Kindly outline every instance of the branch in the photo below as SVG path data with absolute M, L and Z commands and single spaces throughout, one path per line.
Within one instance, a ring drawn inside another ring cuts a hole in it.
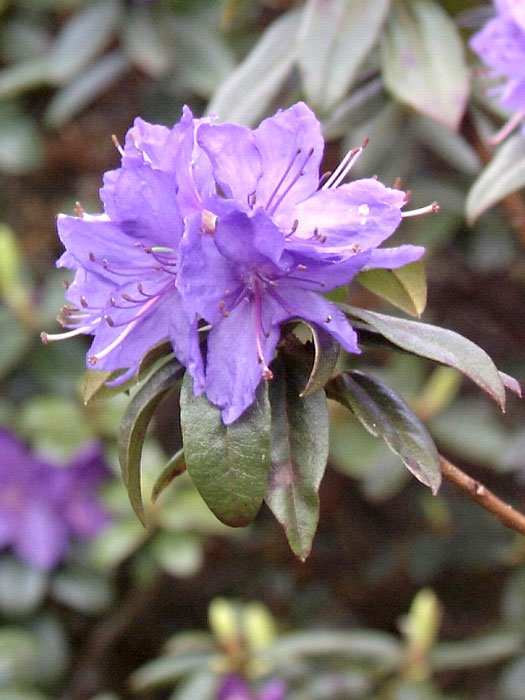
M 471 477 L 448 461 L 444 457 L 440 456 L 443 477 L 450 482 L 474 501 L 493 515 L 505 526 L 522 534 L 525 535 L 525 515 L 516 510 L 509 504 L 501 500 L 481 483 Z

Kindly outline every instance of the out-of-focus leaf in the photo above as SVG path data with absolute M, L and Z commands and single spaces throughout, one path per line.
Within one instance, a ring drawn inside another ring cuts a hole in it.
M 467 218 L 471 224 L 482 214 L 509 194 L 525 186 L 525 135 L 520 133 L 510 137 L 499 147 L 489 164 L 485 167 L 469 191 L 465 205 Z
M 304 12 L 298 39 L 298 61 L 305 93 L 311 106 L 325 114 L 344 97 L 355 78 L 358 70 L 366 56 L 377 40 L 390 5 L 388 0 L 308 0 Z
M 310 552 L 319 517 L 319 499 L 318 492 L 327 462 L 329 445 L 328 416 L 325 393 L 321 390 L 306 396 L 300 396 L 308 377 L 308 372 L 295 358 L 286 356 L 281 362 L 275 364 L 274 377 L 270 386 L 270 399 L 272 407 L 272 463 L 265 501 L 284 530 L 291 548 L 295 555 L 304 561 Z
M 96 539 L 91 546 L 92 559 L 95 566 L 103 570 L 112 571 L 143 543 L 147 536 L 147 532 L 135 517 L 129 517 L 115 523 L 104 529 L 102 536 Z
M 50 700 L 49 697 L 35 689 L 29 689 L 21 687 L 8 686 L 0 689 L 0 700 Z
M 159 476 L 156 480 L 152 490 L 151 498 L 152 502 L 156 501 L 160 495 L 174 479 L 185 471 L 186 467 L 184 455 L 184 450 L 180 448 L 171 458 Z
M 3 33 L 0 48 L 3 61 L 8 64 L 19 65 L 40 58 L 48 48 L 50 40 L 49 30 L 43 24 L 31 16 L 23 14 L 3 22 Z
M 14 103 L 1 103 L 0 108 L 0 170 L 10 175 L 24 175 L 34 171 L 40 166 L 43 155 L 43 150 L 39 132 L 33 119 L 24 113 Z
M 47 74 L 50 82 L 59 85 L 69 82 L 75 75 L 88 66 L 91 62 L 109 43 L 120 22 L 122 7 L 119 0 L 99 0 L 87 4 L 84 8 L 70 18 L 62 28 L 51 47 L 46 59 Z
M 25 564 L 19 560 L 3 554 L 0 563 L 0 610 L 6 616 L 26 615 L 34 611 L 42 601 L 46 593 L 48 578 L 46 573 Z
M 478 173 L 482 165 L 480 158 L 474 149 L 462 134 L 452 131 L 433 119 L 420 115 L 414 115 L 410 125 L 416 130 L 423 148 L 429 148 L 444 161 L 461 172 L 471 176 Z
M 177 17 L 167 26 L 170 30 L 177 60 L 177 74 L 184 86 L 204 98 L 211 98 L 218 86 L 225 82 L 236 68 L 233 55 L 223 38 L 216 30 L 216 26 L 208 26 L 202 22 L 190 21 Z M 219 117 L 224 117 L 220 112 Z
M 30 302 L 31 286 L 25 278 L 22 257 L 16 236 L 12 230 L 4 224 L 0 224 L 0 294 L 3 298 L 9 307 L 20 314 L 26 315 L 30 307 Z
M 305 397 L 316 392 L 324 387 L 327 381 L 331 378 L 337 362 L 340 347 L 330 334 L 320 327 L 308 323 L 304 323 L 310 330 L 312 334 L 314 345 L 314 362 L 306 385 L 300 393 L 300 397 Z
M 139 519 L 145 524 L 145 516 L 143 508 L 141 492 L 140 466 L 143 444 L 148 426 L 156 408 L 168 391 L 174 387 L 180 378 L 183 370 L 181 366 L 175 359 L 165 364 L 144 383 L 131 400 L 122 419 L 119 435 L 119 461 L 125 486 L 132 506 Z
M 441 472 L 439 458 L 434 442 L 425 427 L 399 394 L 381 382 L 376 378 L 357 371 L 353 371 L 341 375 L 332 382 L 327 389 L 330 397 L 335 399 L 347 406 L 370 433 L 385 440 L 390 449 L 401 457 L 405 465 L 416 478 L 429 487 L 435 495 L 441 485 Z
M 103 57 L 72 82 L 57 92 L 49 103 L 44 116 L 45 124 L 52 128 L 60 128 L 111 86 L 125 74 L 129 66 L 128 60 L 118 49 Z
M 357 281 L 370 291 L 385 299 L 395 306 L 412 315 L 420 317 L 425 308 L 427 299 L 427 288 L 425 270 L 422 261 L 416 261 L 397 269 L 391 270 L 378 268 L 362 272 L 356 277 Z
M 384 632 L 363 629 L 349 632 L 332 629 L 290 633 L 282 636 L 266 649 L 266 653 L 281 667 L 286 667 L 292 659 L 322 656 L 341 657 L 360 662 L 366 661 L 370 663 L 376 668 L 386 671 L 396 669 L 403 657 L 403 650 L 398 640 L 394 637 Z
M 130 678 L 130 686 L 136 692 L 147 690 L 166 685 L 171 685 L 181 678 L 199 670 L 206 666 L 212 655 L 208 652 L 190 654 L 176 658 L 165 657 L 157 659 L 143 666 L 133 673 Z
M 219 87 L 207 108 L 207 112 L 217 114 L 221 121 L 230 121 L 252 126 L 268 109 L 273 99 L 290 73 L 297 54 L 296 38 L 301 18 L 300 11 L 291 11 L 284 14 L 267 29 L 251 52 L 244 60 Z
M 3 330 L 0 334 L 0 378 L 6 375 L 20 363 L 24 358 L 24 353 L 28 349 L 32 339 L 30 333 L 16 320 L 8 309 L 0 304 L 0 328 Z
M 130 62 L 137 66 L 150 76 L 159 77 L 167 73 L 173 65 L 173 48 L 168 42 L 162 18 L 154 15 L 145 8 L 138 7 L 133 9 L 128 15 L 124 26 L 123 45 L 123 50 Z
M 387 88 L 400 100 L 420 112 L 429 116 L 453 130 L 458 130 L 469 94 L 469 73 L 465 60 L 463 44 L 456 25 L 438 3 L 427 0 L 403 0 L 393 4 L 392 11 L 387 21 L 382 43 L 383 77 Z
M 100 614 L 112 602 L 113 592 L 107 580 L 101 576 L 88 569 L 81 570 L 75 569 L 65 569 L 54 576 L 51 583 L 50 592 L 54 599 L 73 609 L 86 614 Z
M 14 64 L 0 71 L 0 98 L 4 99 L 16 96 L 23 93 L 28 90 L 45 85 L 48 81 L 47 64 L 45 59 L 37 59 Z
M 256 400 L 237 421 L 229 425 L 223 424 L 220 410 L 209 402 L 205 395 L 196 397 L 193 392 L 192 381 L 187 373 L 183 382 L 180 399 L 183 442 L 187 469 L 199 492 L 214 514 L 224 523 L 234 527 L 247 525 L 255 518 L 264 498 L 270 464 L 270 406 L 268 398 L 267 382 L 262 382 L 259 387 Z
M 458 369 L 489 394 L 503 411 L 505 406 L 505 389 L 499 374 L 492 360 L 481 348 L 459 334 L 455 332 L 428 324 L 393 317 L 345 305 L 340 305 L 343 311 L 363 321 L 379 332 L 389 341 L 410 352 Z
M 200 539 L 197 535 L 185 533 L 177 533 L 163 532 L 156 535 L 153 541 L 152 546 L 153 553 L 159 565 L 168 573 L 174 576 L 183 577 L 190 577 L 196 575 L 202 566 L 204 559 L 203 547 Z
M 485 635 L 481 637 L 460 642 L 448 642 L 439 644 L 429 652 L 429 661 L 434 671 L 448 671 L 480 667 L 497 663 L 517 655 L 523 651 L 525 640 L 524 635 L 516 632 L 499 632 Z
M 217 688 L 221 679 L 216 674 L 207 669 L 192 675 L 187 679 L 179 683 L 176 689 L 169 700 L 208 700 L 217 696 Z
M 26 679 L 37 659 L 39 652 L 39 646 L 38 641 L 30 631 L 16 627 L 4 626 L 0 629 L 0 685 L 5 685 L 10 682 L 14 682 Z
M 519 658 L 511 664 L 506 666 L 499 682 L 499 688 L 501 695 L 501 700 L 521 700 L 523 696 L 523 690 L 525 687 L 525 658 Z

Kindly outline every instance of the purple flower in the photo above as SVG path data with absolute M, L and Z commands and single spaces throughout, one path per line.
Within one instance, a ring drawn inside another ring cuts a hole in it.
M 119 147 L 122 157 L 122 168 L 106 173 L 100 194 L 104 205 L 104 214 L 92 216 L 78 210 L 79 217 L 63 216 L 58 217 L 58 234 L 66 249 L 56 266 L 75 269 L 75 276 L 66 293 L 68 304 L 63 307 L 59 322 L 70 331 L 54 335 L 42 333 L 42 341 L 47 342 L 90 333 L 94 338 L 87 357 L 87 365 L 98 370 L 128 370 L 111 384 L 121 383 L 133 375 L 142 356 L 157 343 L 169 337 L 179 360 L 186 365 L 194 377 L 196 389 L 203 383 L 196 314 L 182 300 L 176 285 L 177 267 L 177 249 L 184 227 L 183 214 L 199 208 L 206 184 L 212 181 L 197 157 L 193 158 L 195 126 L 199 124 L 186 110 L 182 120 L 172 130 L 137 119 L 128 134 L 124 148 Z
M 278 679 L 271 680 L 262 687 L 259 693 L 254 693 L 245 681 L 237 674 L 230 674 L 224 680 L 218 689 L 217 700 L 284 700 L 286 693 L 286 686 L 282 680 Z
M 2 485 L 0 492 L 0 548 L 11 546 L 16 554 L 29 564 L 41 569 L 50 569 L 66 556 L 70 538 L 92 539 L 109 521 L 109 515 L 101 506 L 96 498 L 95 491 L 98 486 L 109 474 L 102 457 L 100 446 L 96 444 L 87 445 L 64 467 L 58 467 L 34 456 L 8 430 L 0 429 L 0 477 Z
M 305 319 L 327 330 L 348 352 L 359 352 L 356 334 L 345 316 L 320 294 L 349 282 L 358 272 L 369 267 L 398 267 L 421 257 L 425 249 L 412 246 L 381 250 L 376 247 L 394 232 L 402 219 L 401 208 L 406 201 L 405 193 L 386 187 L 374 179 L 341 184 L 362 148 L 351 153 L 320 189 L 319 170 L 324 145 L 318 120 L 303 102 L 264 121 L 255 131 L 233 124 L 201 124 L 195 137 L 211 161 L 217 192 L 202 198 L 204 211 L 187 215 L 184 235 L 179 250 L 178 286 L 185 300 L 212 325 L 208 339 L 205 390 L 209 400 L 221 408 L 224 423 L 233 423 L 253 401 L 260 379 L 272 379 L 270 365 L 280 336 L 280 323 L 293 318 Z
M 470 46 L 480 57 L 489 68 L 491 77 L 503 79 L 501 85 L 493 91 L 499 95 L 500 104 L 506 109 L 515 112 L 514 116 L 492 140 L 496 144 L 507 136 L 523 119 L 525 115 L 525 4 L 520 0 L 495 0 L 495 4 L 498 14 L 493 19 L 489 20 L 483 28 L 470 39 Z

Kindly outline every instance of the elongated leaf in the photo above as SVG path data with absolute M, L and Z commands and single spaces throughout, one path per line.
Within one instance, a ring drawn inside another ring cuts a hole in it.
M 65 84 L 80 71 L 88 66 L 91 61 L 108 45 L 120 21 L 122 7 L 119 0 L 99 0 L 93 3 L 88 3 L 86 7 L 73 16 L 64 26 L 53 44 L 47 57 L 46 63 L 49 80 L 56 84 Z
M 221 121 L 230 121 L 248 125 L 254 124 L 268 109 L 270 104 L 291 71 L 296 57 L 296 37 L 301 17 L 300 11 L 292 11 L 284 14 L 269 27 L 249 54 L 220 87 L 212 99 L 207 109 L 207 113 L 217 113 Z
M 267 392 L 267 382 L 262 382 L 258 389 L 256 402 L 232 425 L 223 425 L 220 410 L 209 402 L 205 396 L 194 397 L 191 378 L 187 374 L 182 385 L 180 401 L 181 409 L 181 424 L 187 469 L 195 485 L 211 510 L 225 524 L 235 527 L 247 525 L 255 518 L 264 498 L 270 464 L 270 407 Z
M 183 369 L 178 361 L 172 360 L 164 365 L 156 372 L 152 374 L 131 400 L 122 418 L 118 440 L 119 461 L 125 486 L 132 506 L 139 519 L 145 524 L 145 518 L 142 501 L 140 475 L 140 464 L 143 444 L 147 429 L 156 407 L 169 390 L 173 388 L 182 375 Z
M 410 352 L 458 369 L 489 394 L 503 411 L 505 406 L 505 391 L 503 382 L 491 358 L 477 345 L 455 332 L 428 324 L 393 317 L 345 305 L 339 305 L 344 312 L 365 322 L 391 342 Z
M 168 485 L 178 476 L 186 470 L 186 466 L 184 458 L 184 451 L 182 448 L 172 456 L 155 482 L 152 491 L 151 498 L 152 502 L 155 502 Z
M 358 69 L 377 40 L 389 8 L 390 0 L 309 0 L 306 5 L 298 41 L 298 62 L 301 73 L 305 93 L 311 105 L 326 114 L 344 97 L 356 77 Z
M 161 18 L 153 15 L 150 11 L 143 7 L 137 7 L 130 11 L 124 25 L 123 44 L 123 49 L 130 62 L 137 66 L 150 76 L 157 77 L 165 75 L 173 65 L 173 47 L 167 40 Z
M 425 270 L 421 261 L 416 261 L 397 269 L 392 270 L 376 268 L 360 273 L 355 279 L 370 291 L 385 299 L 395 306 L 414 316 L 421 316 L 425 308 L 427 299 L 427 290 Z
M 438 3 L 427 0 L 402 0 L 395 3 L 386 25 L 382 46 L 383 77 L 386 87 L 401 101 L 453 130 L 457 130 L 461 121 L 469 94 L 469 73 L 465 60 L 462 40 L 455 24 Z
M 343 373 L 327 387 L 330 396 L 349 408 L 368 431 L 374 436 L 383 438 L 392 451 L 400 456 L 406 466 L 416 478 L 429 487 L 435 495 L 442 481 L 438 451 L 430 435 L 421 421 L 398 393 L 385 385 L 376 378 L 357 371 Z
M 517 134 L 507 139 L 498 149 L 491 161 L 483 170 L 470 189 L 466 201 L 466 214 L 468 219 L 471 224 L 483 213 L 511 193 L 525 187 L 525 135 Z
M 278 521 L 283 527 L 292 550 L 302 561 L 309 555 L 319 516 L 319 500 L 318 491 L 324 472 L 328 456 L 329 439 L 328 432 L 328 413 L 325 394 L 323 390 L 307 396 L 299 396 L 308 378 L 308 371 L 291 356 L 285 361 L 276 363 L 274 377 L 270 386 L 270 399 L 272 407 L 272 466 L 265 501 Z
M 312 334 L 314 345 L 314 362 L 306 385 L 300 393 L 301 398 L 310 395 L 323 388 L 328 380 L 332 377 L 337 361 L 340 347 L 330 334 L 320 327 L 303 321 L 304 325 L 308 326 Z

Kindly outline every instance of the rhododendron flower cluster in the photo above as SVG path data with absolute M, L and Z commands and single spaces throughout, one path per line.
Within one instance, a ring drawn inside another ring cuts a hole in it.
M 58 466 L 35 456 L 7 430 L 0 429 L 0 474 L 2 486 L 0 493 L 0 548 L 11 546 L 15 554 L 27 563 L 39 569 L 51 569 L 67 555 L 71 538 L 91 539 L 110 521 L 110 517 L 97 500 L 96 489 L 110 473 L 102 457 L 100 445 L 92 443 L 81 449 L 66 466 Z
M 471 38 L 470 46 L 491 69 L 490 76 L 496 78 L 502 78 L 503 82 L 494 91 L 499 95 L 501 106 L 515 113 L 509 122 L 493 140 L 497 142 L 501 140 L 511 132 L 525 118 L 525 3 L 521 0 L 495 0 L 497 15 L 486 23 L 482 29 Z
M 60 320 L 68 331 L 57 336 L 42 334 L 45 341 L 90 333 L 94 338 L 86 360 L 90 368 L 125 371 L 115 382 L 121 382 L 133 375 L 144 353 L 158 342 L 169 337 L 175 354 L 193 378 L 195 394 L 206 393 L 209 400 L 221 409 L 224 423 L 233 423 L 253 401 L 259 382 L 273 378 L 270 367 L 280 336 L 280 324 L 289 319 L 303 319 L 328 331 L 348 352 L 359 352 L 356 334 L 346 317 L 322 294 L 347 283 L 360 271 L 375 267 L 396 268 L 421 258 L 424 248 L 407 245 L 389 249 L 377 247 L 393 234 L 404 215 L 405 193 L 371 178 L 344 183 L 350 169 L 363 148 L 354 149 L 328 178 L 319 177 L 324 148 L 320 124 L 306 104 L 299 103 L 265 120 L 254 130 L 235 124 L 219 124 L 212 118 L 194 119 L 189 109 L 184 107 L 182 119 L 172 129 L 136 120 L 121 149 L 122 167 L 106 173 L 101 191 L 104 214 L 59 217 L 58 232 L 66 251 L 56 264 L 76 270 Z M 200 340 L 203 323 L 210 327 L 205 351 Z

